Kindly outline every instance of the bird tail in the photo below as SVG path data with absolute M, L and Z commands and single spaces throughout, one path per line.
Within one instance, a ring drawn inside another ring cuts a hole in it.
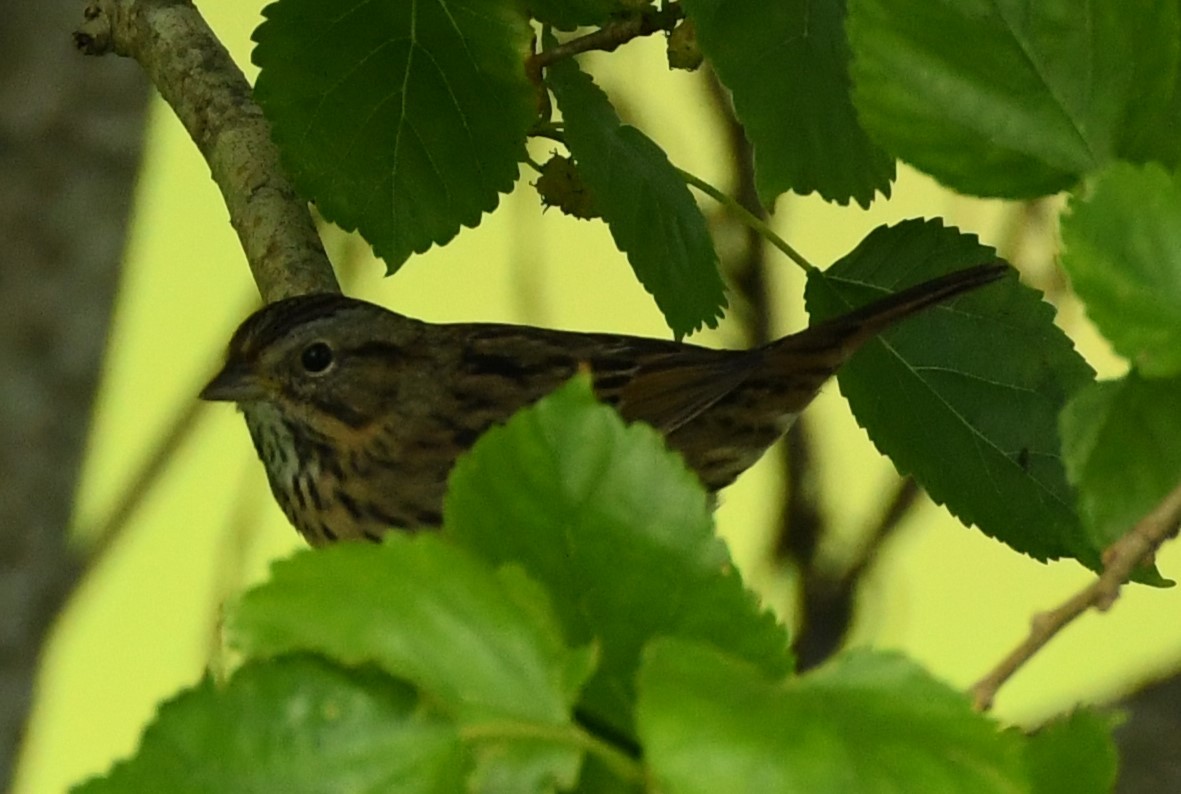
M 875 301 L 832 320 L 823 322 L 809 329 L 817 331 L 827 327 L 840 335 L 846 335 L 852 352 L 862 344 L 902 319 L 942 302 L 1000 279 L 1011 269 L 1005 264 L 987 264 L 964 269 L 927 281 Z
M 964 269 L 930 280 L 877 300 L 843 315 L 814 325 L 800 332 L 770 343 L 764 350 L 777 370 L 796 372 L 814 383 L 816 389 L 866 342 L 896 323 L 931 306 L 998 280 L 1011 269 L 1005 264 L 993 263 Z

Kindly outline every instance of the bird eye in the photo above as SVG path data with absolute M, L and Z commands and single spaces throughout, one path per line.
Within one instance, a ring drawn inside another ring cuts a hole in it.
M 317 341 L 309 344 L 302 350 L 300 360 L 303 367 L 306 372 L 313 375 L 323 373 L 332 365 L 334 358 L 333 350 L 326 342 Z

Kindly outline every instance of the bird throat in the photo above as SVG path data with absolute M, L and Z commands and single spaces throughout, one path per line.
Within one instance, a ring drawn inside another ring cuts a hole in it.
M 376 495 L 365 492 L 369 485 L 365 455 L 337 447 L 314 430 L 287 416 L 271 404 L 258 402 L 241 404 L 258 455 L 264 465 L 273 494 L 288 519 L 312 546 L 321 546 L 340 540 L 358 540 L 379 541 L 383 533 L 393 526 L 413 530 L 428 526 L 437 527 L 442 519 L 437 512 L 421 509 L 409 514 L 384 509 L 380 491 Z
M 324 499 L 320 491 L 324 485 L 320 451 L 321 446 L 306 429 L 291 422 L 272 404 L 260 402 L 241 404 L 257 454 L 264 465 L 273 494 L 288 518 L 311 544 L 318 545 L 337 539 L 334 532 L 314 517 L 323 509 Z

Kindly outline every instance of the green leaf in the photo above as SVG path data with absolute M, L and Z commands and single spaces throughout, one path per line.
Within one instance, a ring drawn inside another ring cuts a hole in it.
M 965 522 L 1039 560 L 1069 555 L 1097 568 L 1100 550 L 1081 526 L 1060 457 L 1057 416 L 1070 395 L 1093 378 L 1091 370 L 1053 323 L 1053 309 L 1013 277 L 914 316 L 869 344 L 838 373 L 839 386 L 859 424 L 902 473 L 915 476 L 932 498 Z M 829 270 L 809 274 L 805 298 L 813 322 L 840 314 L 881 295 L 969 265 L 995 260 L 994 249 L 981 245 L 975 237 L 932 221 L 909 220 L 893 227 L 879 227 Z
M 621 123 L 607 97 L 571 58 L 550 66 L 546 75 L 563 115 L 566 142 L 619 249 L 626 253 L 638 279 L 653 297 L 671 329 L 680 337 L 705 325 L 714 328 L 726 304 L 717 258 L 706 223 L 684 180 L 660 147 L 636 128 Z
M 626 12 L 638 3 L 633 0 L 527 0 L 526 4 L 529 15 L 540 22 L 550 25 L 559 30 L 570 31 L 581 26 L 602 25 L 610 21 L 611 17 Z
M 1177 71 L 1179 27 L 1176 0 L 1130 0 L 1121 4 L 1096 0 L 994 0 L 851 0 L 847 25 L 852 59 L 853 98 L 862 123 L 882 146 L 951 187 L 970 194 L 1023 198 L 1055 193 L 1119 155 L 1123 146 L 1142 154 L 1151 153 L 1155 145 L 1138 137 L 1169 116 L 1168 100 Z
M 1144 380 L 1134 372 L 1121 380 L 1095 383 L 1077 393 L 1060 414 L 1063 452 L 1069 478 L 1078 491 L 1080 509 L 1094 546 L 1105 549 L 1154 508 L 1181 479 L 1181 377 L 1165 380 Z M 1167 584 L 1152 567 L 1137 578 L 1152 584 Z
M 514 721 L 542 729 L 568 727 L 573 703 L 592 666 L 589 652 L 568 650 L 542 589 L 512 569 L 495 574 L 482 561 L 432 535 L 414 536 L 391 532 L 381 546 L 345 543 L 314 551 L 305 551 L 274 565 L 270 581 L 246 593 L 229 616 L 227 631 L 230 642 L 254 657 L 307 650 L 319 652 L 348 664 L 370 663 L 413 684 L 462 724 Z M 540 764 L 553 780 L 572 782 L 580 755 L 568 746 L 540 740 L 531 744 L 512 738 L 498 742 L 493 734 L 477 775 L 496 775 L 507 765 L 515 775 Z
M 580 377 L 485 435 L 453 471 L 444 510 L 444 531 L 494 563 L 515 562 L 547 586 L 568 636 L 578 643 L 596 639 L 602 655 L 599 668 L 585 690 L 582 705 L 616 730 L 630 732 L 636 671 L 642 646 L 655 634 L 678 635 L 710 642 L 776 675 L 790 668 L 785 631 L 757 603 L 730 562 L 724 546 L 714 535 L 706 494 L 696 478 L 650 427 L 638 423 L 626 427 L 615 411 L 597 402 L 585 380 Z
M 89 781 L 74 789 L 76 794 L 167 792 L 174 794 L 277 792 L 437 792 L 441 794 L 462 790 L 469 763 L 453 724 L 424 707 L 411 687 L 371 671 L 346 670 L 316 656 L 295 656 L 245 664 L 222 689 L 208 679 L 162 705 L 155 721 L 146 729 L 137 755 L 116 765 L 106 776 Z
M 732 791 L 739 780 L 743 791 L 860 794 L 910 792 L 960 792 L 964 793 L 1027 792 L 1018 736 L 1001 732 L 985 717 L 973 712 L 965 696 L 930 678 L 926 673 L 900 655 L 863 652 L 848 652 L 804 676 L 779 683 L 716 649 L 676 639 L 664 638 L 653 641 L 645 651 L 639 678 L 638 725 L 648 764 L 664 789 L 679 794 Z
M 525 149 L 525 133 L 535 117 L 535 95 L 522 69 L 532 32 L 514 0 L 417 0 L 377 3 L 360 0 L 280 0 L 264 8 L 265 20 L 255 32 L 254 62 L 262 68 L 254 91 L 269 120 L 294 182 L 325 216 L 348 230 L 358 229 L 393 273 L 411 254 L 451 240 L 462 226 L 474 226 L 516 182 Z
M 1160 38 L 1160 30 L 1151 30 L 1152 26 L 1162 25 L 1164 32 L 1181 29 L 1181 3 L 1161 4 L 1159 17 L 1132 15 L 1125 20 L 1130 25 L 1139 24 L 1146 29 L 1131 34 L 1132 41 L 1154 42 L 1154 46 L 1136 51 L 1134 57 L 1129 57 L 1128 67 L 1135 70 L 1130 79 L 1131 96 L 1128 103 L 1128 113 L 1116 148 L 1123 160 L 1139 163 L 1157 161 L 1172 170 L 1181 162 L 1181 136 L 1175 132 L 1181 128 L 1181 35 Z
M 695 23 L 699 45 L 732 95 L 734 107 L 754 148 L 756 184 L 761 202 L 770 208 L 779 194 L 791 189 L 800 194 L 818 193 L 827 200 L 846 204 L 851 198 L 867 208 L 878 190 L 888 198 L 895 170 L 893 157 L 873 143 L 859 124 L 852 102 L 848 72 L 849 50 L 844 29 L 845 1 L 817 2 L 806 0 L 683 0 L 688 15 Z
M 1111 717 L 1087 710 L 1081 710 L 1043 726 L 1026 742 L 1026 758 L 1034 794 L 1107 794 L 1115 790 L 1118 759 L 1112 736 L 1113 721 Z
M 579 794 L 656 794 L 641 781 L 633 780 L 621 780 L 620 776 L 593 754 L 588 754 L 584 762 L 575 791 Z
M 1062 223 L 1063 261 L 1074 288 L 1086 305 L 1088 314 L 1118 352 L 1130 359 L 1144 376 L 1165 377 L 1181 373 L 1181 185 L 1158 165 L 1139 166 L 1115 164 L 1097 175 L 1084 195 L 1073 197 Z

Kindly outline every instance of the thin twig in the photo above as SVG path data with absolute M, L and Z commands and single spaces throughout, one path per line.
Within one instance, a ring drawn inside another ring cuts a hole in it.
M 767 223 L 731 197 L 702 179 L 682 169 L 678 169 L 683 179 L 689 184 L 714 199 L 746 225 L 758 232 L 761 236 L 777 248 L 806 272 L 813 271 L 817 268 L 778 235 Z
M 682 18 L 684 13 L 678 2 L 668 2 L 661 8 L 647 7 L 636 13 L 609 23 L 594 31 L 533 54 L 526 62 L 526 71 L 531 75 L 539 75 L 543 68 L 555 62 L 587 51 L 596 50 L 609 52 L 634 39 L 661 31 L 671 31 Z
M 912 477 L 899 477 L 895 492 L 859 550 L 855 558 L 850 564 L 842 578 L 852 584 L 861 577 L 876 558 L 878 553 L 885 542 L 910 514 L 924 491 Z
M 86 551 L 84 576 L 101 567 L 106 556 L 130 524 L 131 520 L 158 483 L 177 453 L 196 430 L 209 404 L 205 402 L 193 399 L 184 401 L 183 406 L 167 425 L 137 471 L 129 478 L 116 499 L 109 515 L 98 526 Z
M 683 169 L 677 168 L 679 174 L 685 182 L 715 200 L 729 213 L 765 240 L 777 248 L 806 272 L 818 269 L 773 230 L 768 223 L 736 199 L 697 176 Z M 550 127 L 537 127 L 530 134 L 535 137 L 543 137 L 566 146 L 565 137 L 561 131 Z M 529 162 L 540 172 L 540 166 Z M 759 343 L 771 340 L 762 338 Z
M 339 288 L 304 199 L 300 197 L 284 173 L 266 121 L 245 78 L 192 3 L 169 0 L 93 0 L 84 11 L 85 21 L 74 35 L 75 46 L 86 55 L 118 54 L 136 59 L 187 130 L 208 164 L 222 195 L 262 296 L 268 302 L 308 292 L 339 292 Z
M 986 675 L 971 688 L 975 707 L 979 710 L 990 709 L 998 689 L 1062 629 L 1090 608 L 1106 612 L 1118 597 L 1120 590 L 1137 566 L 1149 559 L 1164 541 L 1176 532 L 1181 519 L 1181 482 L 1148 514 L 1103 553 L 1104 570 L 1092 583 L 1055 608 L 1034 616 L 1028 636 Z
M 176 455 L 196 429 L 208 404 L 194 399 L 184 401 L 180 411 L 171 421 L 163 434 L 149 453 L 141 466 L 132 476 L 115 501 L 112 511 L 95 532 L 94 539 L 87 548 L 86 574 L 100 567 L 107 554 L 121 536 L 135 514 L 154 489 Z
M 912 478 L 900 478 L 895 491 L 871 530 L 842 570 L 834 570 L 810 557 L 807 566 L 801 565 L 801 581 L 800 616 L 793 644 L 800 670 L 810 669 L 827 659 L 841 648 L 849 632 L 860 587 L 868 570 L 878 558 L 881 548 L 910 513 L 922 491 Z

